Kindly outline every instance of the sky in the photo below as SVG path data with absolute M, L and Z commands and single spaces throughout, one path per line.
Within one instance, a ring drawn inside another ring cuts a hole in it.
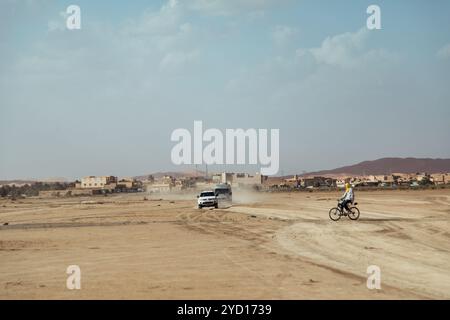
M 178 128 L 193 130 L 194 120 L 202 120 L 204 128 L 280 129 L 280 175 L 332 168 L 385 157 L 415 157 L 450 158 L 450 1 L 442 0 L 379 1 L 271 0 L 99 1 L 0 0 L 0 179 L 18 179 L 58 177 L 73 179 L 89 175 L 134 176 L 158 171 L 195 169 L 193 165 L 177 166 L 171 162 L 171 133 Z M 81 30 L 66 29 L 66 8 L 73 3 L 81 8 Z M 373 3 L 381 8 L 381 30 L 368 30 L 366 8 Z M 258 171 L 258 166 L 210 166 L 209 171 Z

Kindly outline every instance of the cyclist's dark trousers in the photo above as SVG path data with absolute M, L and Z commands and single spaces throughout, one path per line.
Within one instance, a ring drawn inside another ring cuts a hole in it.
M 348 207 L 348 204 L 352 202 L 349 200 L 343 200 L 341 204 L 341 206 L 342 208 L 348 210 L 346 211 L 350 211 Z

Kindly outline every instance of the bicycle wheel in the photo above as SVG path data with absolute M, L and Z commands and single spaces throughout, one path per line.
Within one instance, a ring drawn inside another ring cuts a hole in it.
M 330 208 L 329 215 L 330 219 L 334 221 L 338 221 L 340 219 L 341 215 L 341 211 L 337 208 L 336 207 L 331 209 Z
M 357 220 L 359 218 L 360 214 L 360 212 L 358 208 L 356 207 L 351 207 L 350 210 L 349 214 L 348 212 L 348 217 L 352 220 Z

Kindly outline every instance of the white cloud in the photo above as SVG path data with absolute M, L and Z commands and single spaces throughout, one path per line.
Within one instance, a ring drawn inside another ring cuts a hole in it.
M 291 27 L 283 25 L 279 25 L 272 29 L 271 36 L 274 42 L 278 45 L 283 45 L 287 43 L 290 39 L 297 34 L 298 34 L 298 29 L 296 28 Z
M 353 33 L 349 32 L 326 38 L 322 43 L 320 47 L 310 49 L 309 51 L 318 63 L 346 67 L 350 67 L 355 66 L 361 63 L 361 61 L 368 57 L 373 57 L 377 53 L 366 49 L 366 42 L 369 36 L 369 31 L 365 28 L 363 28 L 358 31 Z
M 253 11 L 248 14 L 248 17 L 250 21 L 255 20 L 261 19 L 265 17 L 266 15 L 265 11 L 261 10 L 256 10 L 258 11 Z
M 188 3 L 190 9 L 197 11 L 207 14 L 216 15 L 224 15 L 224 16 L 243 13 L 248 13 L 253 15 L 256 11 L 260 16 L 263 11 L 272 7 L 278 5 L 288 1 L 272 0 L 190 0 Z
M 284 50 L 275 56 L 269 57 L 252 68 L 244 71 L 228 82 L 226 89 L 232 94 L 239 94 L 244 97 L 254 94 L 259 95 L 263 92 L 271 93 L 274 101 L 288 101 L 287 105 L 292 101 L 301 100 L 298 94 L 300 88 L 314 81 L 328 83 L 328 77 L 341 77 L 353 79 L 352 74 L 356 73 L 361 74 L 371 74 L 370 78 L 380 82 L 382 77 L 379 75 L 381 71 L 386 72 L 386 66 L 394 65 L 398 60 L 394 54 L 383 49 L 378 48 L 374 49 L 369 47 L 370 32 L 363 29 L 357 31 L 345 33 L 327 37 L 322 41 L 320 47 L 299 48 L 292 50 Z M 297 32 L 285 26 L 277 26 L 271 36 L 280 41 L 288 39 Z M 259 103 L 264 103 L 272 99 L 266 97 Z
M 59 15 L 60 15 L 60 19 L 56 20 L 50 20 L 48 23 L 48 31 L 51 32 L 60 31 L 64 31 L 66 28 L 66 20 L 68 16 L 67 12 L 61 11 Z
M 57 20 L 50 20 L 48 23 L 48 29 L 50 32 L 59 31 L 63 31 L 64 29 L 64 25 L 61 21 Z
M 186 65 L 195 61 L 199 56 L 199 51 L 195 50 L 197 51 L 185 52 L 170 52 L 166 54 L 163 58 L 160 63 L 160 69 L 163 70 L 172 71 L 177 70 Z
M 301 58 L 305 56 L 305 55 L 309 52 L 305 49 L 300 48 L 296 50 L 295 53 L 295 54 L 297 58 Z
M 450 44 L 448 44 L 444 46 L 437 52 L 437 56 L 442 59 L 446 59 L 450 58 Z
M 159 35 L 162 36 L 176 32 L 179 26 L 183 14 L 181 4 L 180 6 L 176 0 L 169 0 L 157 11 L 147 11 L 136 21 L 129 21 L 125 26 L 123 31 L 128 35 L 143 36 Z
M 178 68 L 184 70 L 200 56 L 203 33 L 186 21 L 186 13 L 177 1 L 169 0 L 162 5 L 159 9 L 146 11 L 141 16 L 134 20 L 130 20 L 116 26 L 97 23 L 86 24 L 81 33 L 65 30 L 65 12 L 60 13 L 61 19 L 52 20 L 48 22 L 48 34 L 45 40 L 35 42 L 30 54 L 15 55 L 8 65 L 11 80 L 18 79 L 33 81 L 39 76 L 42 80 L 38 83 L 52 83 L 55 79 L 68 78 L 69 80 L 83 78 L 82 84 L 91 87 L 99 83 L 104 83 L 115 77 L 117 81 L 129 82 L 132 88 L 146 92 L 144 87 L 149 83 L 160 85 L 164 82 L 164 74 L 176 72 Z M 7 74 L 3 74 L 0 79 L 8 78 Z

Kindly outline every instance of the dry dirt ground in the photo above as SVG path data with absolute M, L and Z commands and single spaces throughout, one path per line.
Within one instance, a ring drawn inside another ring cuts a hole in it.
M 123 299 L 407 299 L 450 299 L 450 189 L 423 191 L 374 191 L 356 193 L 362 218 L 356 222 L 344 217 L 336 223 L 328 219 L 328 210 L 336 204 L 337 193 L 244 193 L 234 190 L 234 207 L 224 209 L 196 209 L 195 196 L 149 196 L 146 202 L 143 194 L 135 194 L 100 197 L 49 199 L 0 200 L 0 299 Z M 68 265 L 78 265 L 81 269 L 81 290 L 68 290 L 66 286 Z M 369 290 L 366 286 L 368 265 L 378 265 L 381 270 L 381 290 Z

